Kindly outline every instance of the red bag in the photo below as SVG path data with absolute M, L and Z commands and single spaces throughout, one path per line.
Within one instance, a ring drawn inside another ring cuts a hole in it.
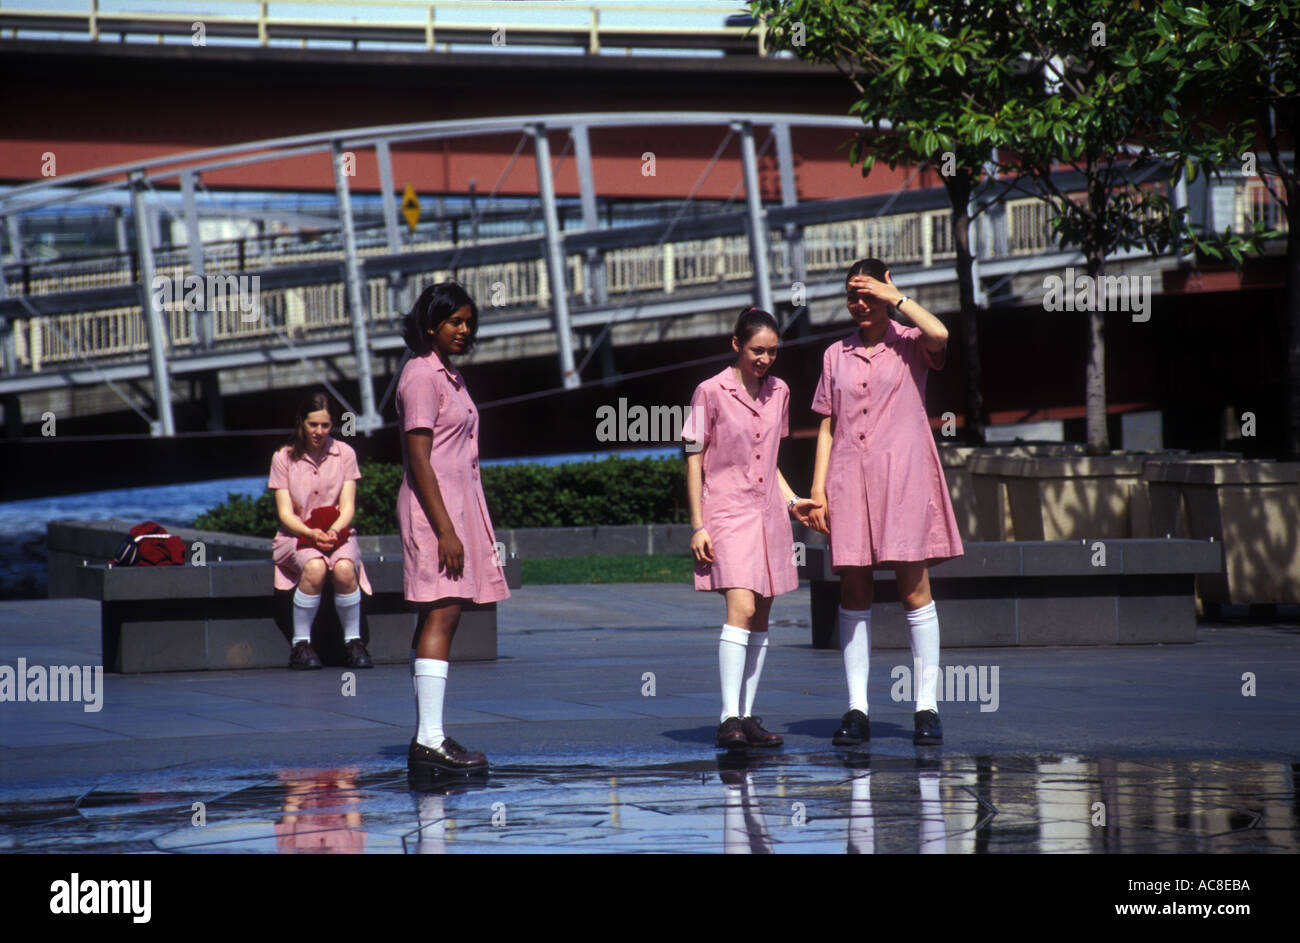
M 338 508 L 333 506 L 326 506 L 315 508 L 304 521 L 307 526 L 327 532 L 337 519 L 340 513 Z M 350 538 L 353 532 L 352 528 L 344 528 L 338 535 L 336 547 L 340 546 Z M 297 548 L 302 549 L 314 547 L 316 541 L 307 537 L 299 537 L 297 541 Z
M 184 563 L 185 546 L 180 538 L 167 533 L 161 525 L 151 521 L 147 521 L 130 529 L 128 537 L 124 539 L 111 563 L 116 565 L 133 566 L 151 566 L 180 565 Z

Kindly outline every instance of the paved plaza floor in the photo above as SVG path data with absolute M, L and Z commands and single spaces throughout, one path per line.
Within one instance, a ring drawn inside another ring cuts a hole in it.
M 0 846 L 6 852 L 613 852 L 1110 853 L 1297 852 L 1300 835 L 1300 627 L 1202 624 L 1196 645 L 958 649 L 944 652 L 943 747 L 912 746 L 912 706 L 900 688 L 910 652 L 878 649 L 871 654 L 871 741 L 853 749 L 831 747 L 830 736 L 846 706 L 840 653 L 810 648 L 807 587 L 778 599 L 756 711 L 786 742 L 782 749 L 735 755 L 717 751 L 719 599 L 675 585 L 524 586 L 499 608 L 499 660 L 451 666 L 446 717 L 450 735 L 489 756 L 493 772 L 481 781 L 409 782 L 404 761 L 415 718 L 408 667 L 384 666 L 361 672 L 264 670 L 104 676 L 98 703 L 0 702 Z M 0 602 L 0 665 L 92 665 L 100 663 L 98 604 L 80 599 Z

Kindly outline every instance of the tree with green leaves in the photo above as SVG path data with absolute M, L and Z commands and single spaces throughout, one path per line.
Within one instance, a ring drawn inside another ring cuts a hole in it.
M 1183 68 L 1199 73 L 1201 81 L 1253 119 L 1256 140 L 1248 150 L 1222 155 L 1224 162 L 1237 160 L 1245 174 L 1257 174 L 1287 219 L 1285 300 L 1282 315 L 1287 335 L 1286 448 L 1289 458 L 1300 458 L 1300 214 L 1300 189 L 1293 154 L 1290 165 L 1284 160 L 1284 148 L 1293 149 L 1300 134 L 1300 0 L 1230 0 L 1197 10 L 1170 1 L 1162 4 L 1166 28 Z M 1242 258 L 1239 248 L 1201 241 L 1197 246 L 1212 257 L 1222 258 L 1225 250 L 1239 267 Z M 1197 30 L 1190 44 L 1180 46 L 1178 32 L 1190 23 Z M 1260 220 L 1253 235 L 1260 237 L 1272 235 Z
M 861 116 L 866 127 L 850 147 L 850 162 L 861 163 L 864 177 L 879 160 L 891 167 L 929 163 L 938 169 L 950 201 L 959 295 L 968 435 L 976 442 L 983 442 L 986 413 L 983 400 L 977 324 L 978 308 L 969 225 L 994 202 L 971 203 L 977 187 L 985 178 L 991 152 L 1003 141 L 997 123 L 979 118 L 993 113 L 1005 99 L 1028 93 L 1024 86 L 1031 81 L 1015 53 L 1005 4 L 996 0 L 902 0 L 865 4 L 841 0 L 751 0 L 752 12 L 763 19 L 770 49 L 787 48 L 806 61 L 835 65 L 859 94 L 850 112 Z
M 1080 247 L 1090 285 L 1102 286 L 1108 254 L 1140 247 L 1157 254 L 1179 246 L 1187 231 L 1187 211 L 1169 198 L 1183 167 L 1193 161 L 1212 173 L 1223 155 L 1239 150 L 1249 130 L 1241 123 L 1218 126 L 1195 120 L 1214 105 L 1198 67 L 1173 47 L 1211 29 L 1204 17 L 1184 17 L 1181 37 L 1152 2 L 1118 3 L 1107 0 L 1042 0 L 1032 3 L 979 0 L 886 0 L 865 4 L 842 0 L 755 0 L 751 5 L 778 41 L 791 42 L 795 54 L 813 61 L 835 62 L 862 96 L 852 109 L 881 130 L 862 139 L 868 157 L 939 165 L 947 152 L 957 155 L 972 184 L 979 179 L 979 163 L 987 159 L 1020 190 L 1042 199 L 1054 209 L 1054 229 L 1062 243 Z M 1088 313 L 1085 397 L 1088 450 L 1095 455 L 1110 451 L 1106 420 L 1104 325 L 1107 305 L 1104 294 Z M 957 214 L 963 183 L 944 178 L 954 202 L 954 235 L 965 239 L 966 219 Z M 1077 170 L 1079 183 L 1063 185 L 1059 173 Z M 1230 240 L 1234 252 L 1244 251 L 1242 240 Z M 968 319 L 963 295 L 963 329 Z

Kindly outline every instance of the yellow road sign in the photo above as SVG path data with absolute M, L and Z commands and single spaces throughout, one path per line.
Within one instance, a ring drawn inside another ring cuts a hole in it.
M 408 182 L 404 187 L 401 210 L 410 230 L 414 233 L 420 217 L 420 202 L 412 185 Z

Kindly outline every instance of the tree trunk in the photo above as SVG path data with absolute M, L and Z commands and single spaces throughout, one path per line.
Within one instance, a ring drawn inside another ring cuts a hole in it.
M 1293 178 L 1290 182 L 1286 212 L 1288 221 L 1284 306 L 1284 319 L 1289 328 L 1287 359 L 1287 426 L 1285 444 L 1288 459 L 1300 459 L 1300 231 L 1300 189 Z
M 944 181 L 950 199 L 954 247 L 956 252 L 955 266 L 958 282 L 964 360 L 966 429 L 969 441 L 983 445 L 987 420 L 982 392 L 982 370 L 979 352 L 977 321 L 980 310 L 975 301 L 975 288 L 973 280 L 973 256 L 970 246 L 970 225 L 969 202 L 974 176 L 966 170 L 950 176 L 945 176 Z
M 1105 244 L 1101 221 L 1104 217 L 1108 195 L 1091 159 L 1088 161 L 1090 228 L 1083 245 L 1089 277 L 1093 280 L 1093 304 L 1088 316 L 1088 358 L 1085 383 L 1086 448 L 1088 455 L 1104 455 L 1110 452 L 1108 433 L 1105 373 L 1105 312 L 1107 301 L 1101 290 L 1101 281 L 1105 268 Z M 1067 290 L 1073 290 L 1073 286 L 1067 286 Z

